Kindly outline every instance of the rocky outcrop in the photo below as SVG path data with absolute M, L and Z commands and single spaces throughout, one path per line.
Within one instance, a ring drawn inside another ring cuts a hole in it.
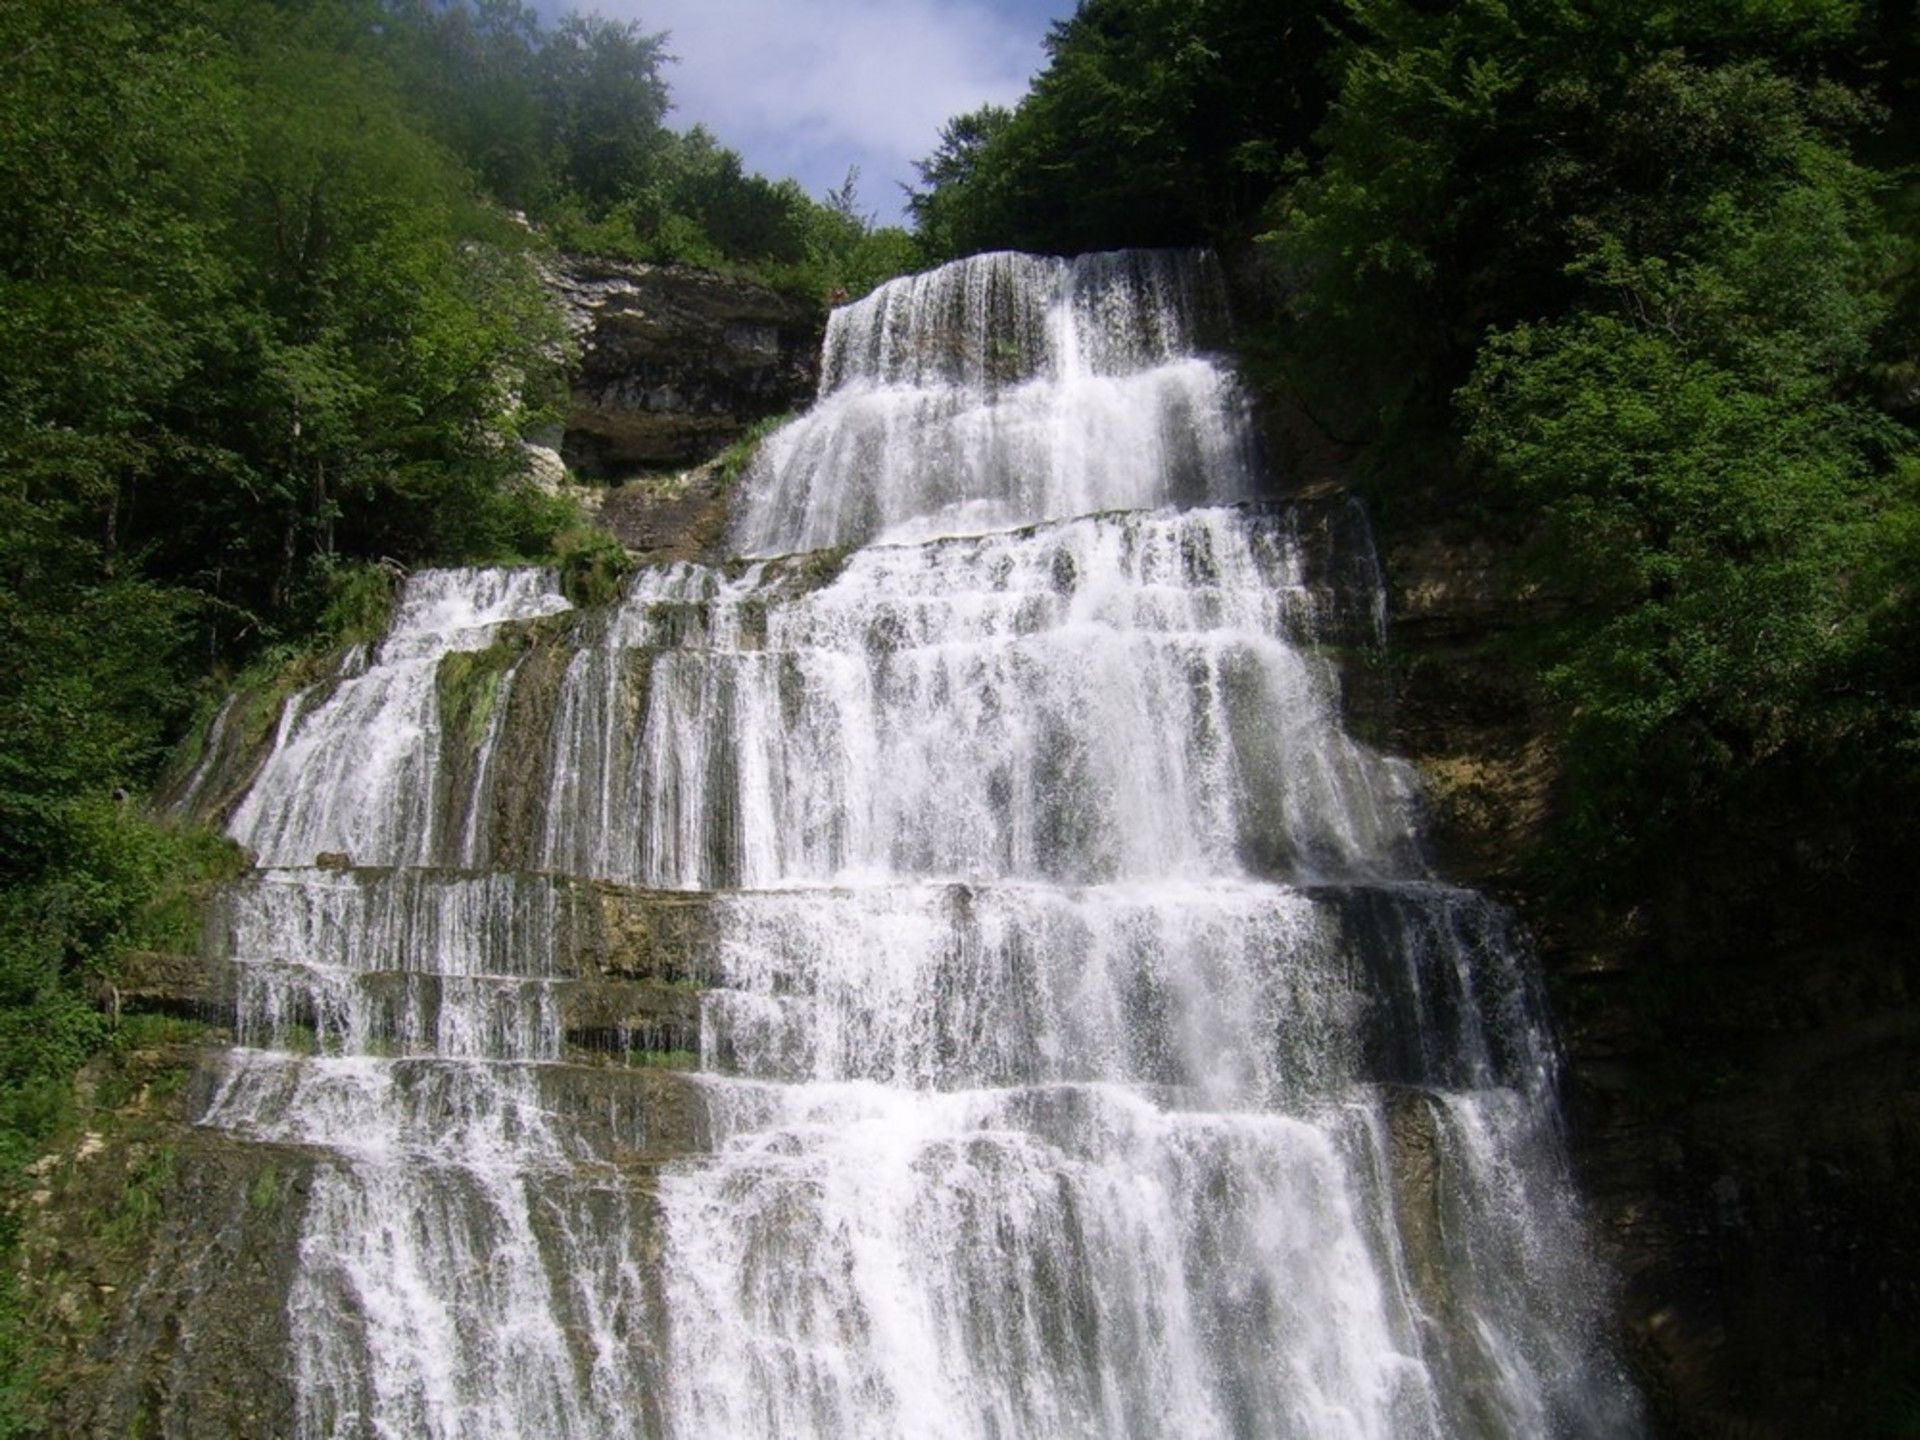
M 679 473 L 638 478 L 595 495 L 595 519 L 642 564 L 661 564 L 679 561 L 709 561 L 721 558 L 728 522 L 734 475 L 724 457 Z
M 1390 592 L 1392 673 L 1349 675 L 1348 691 L 1361 730 L 1419 764 L 1427 779 L 1435 855 L 1446 876 L 1492 891 L 1523 915 L 1540 947 L 1565 1050 L 1567 1111 L 1576 1167 L 1619 1291 L 1624 1341 L 1663 1436 L 1783 1440 L 1896 1433 L 1920 1411 L 1912 1336 L 1920 1325 L 1920 1209 L 1911 1202 L 1920 1164 L 1920 955 L 1866 942 L 1823 948 L 1788 939 L 1730 956 L 1707 939 L 1657 931 L 1633 914 L 1579 920 L 1553 905 L 1525 864 L 1555 812 L 1557 767 L 1522 638 L 1566 598 L 1515 581 L 1510 544 L 1485 529 L 1401 512 L 1381 528 L 1382 561 Z M 1705 863 L 1680 853 L 1675 866 Z
M 561 451 L 568 465 L 582 477 L 603 481 L 697 466 L 740 437 L 756 420 L 801 408 L 814 397 L 825 308 L 754 283 L 691 268 L 568 256 L 556 263 L 553 277 L 579 348 Z
M 596 1061 L 612 1055 L 636 1063 L 691 1064 L 700 1052 L 700 992 L 712 979 L 713 897 L 700 892 L 650 891 L 554 875 L 523 878 L 522 886 L 552 891 L 550 912 L 562 978 L 541 984 L 569 1058 Z M 209 956 L 143 952 L 125 956 L 117 968 L 117 983 L 100 997 L 104 1007 L 129 1015 L 163 1015 L 231 1028 L 241 1007 L 240 978 L 218 953 L 224 945 L 217 920 L 209 935 Z M 437 1024 L 445 976 L 397 969 L 366 971 L 357 977 L 361 1002 L 373 1021 L 370 1041 L 396 1041 Z M 482 872 L 356 868 L 340 872 L 346 881 L 365 890 L 414 891 L 485 878 Z M 314 1027 L 319 1019 L 306 1008 L 312 996 L 290 995 L 280 1018 L 285 1025 Z
M 81 1072 L 72 1137 L 37 1161 L 19 1212 L 21 1278 L 34 1333 L 50 1357 L 31 1401 L 32 1433 L 55 1435 L 292 1435 L 294 1428 L 285 1299 L 298 1253 L 299 1221 L 312 1159 L 294 1149 L 245 1151 L 186 1123 L 182 1096 L 203 1057 L 194 1045 L 175 1042 L 118 1047 Z
M 89 1066 L 80 1077 L 73 1133 L 35 1163 L 14 1220 L 20 1226 L 20 1278 L 40 1370 L 37 1387 L 9 1417 L 27 1423 L 22 1433 L 54 1436 L 253 1437 L 262 1440 L 296 1434 L 288 1299 L 299 1260 L 302 1224 L 316 1180 L 343 1160 L 325 1148 L 248 1141 L 189 1122 L 206 1108 L 228 1032 L 147 1021 L 162 1043 L 121 1045 Z M 673 1068 L 549 1063 L 533 1071 L 541 1107 L 561 1119 L 584 1161 L 582 1183 L 590 1189 L 613 1166 L 636 1187 L 633 1218 L 647 1247 L 657 1246 L 651 1181 L 660 1164 L 710 1147 L 710 1126 L 699 1084 Z M 435 1061 L 398 1066 L 400 1084 L 432 1085 Z

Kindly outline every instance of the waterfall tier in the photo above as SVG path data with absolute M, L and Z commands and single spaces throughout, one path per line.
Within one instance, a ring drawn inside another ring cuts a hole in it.
M 302 1437 L 1321 1437 L 1617 1436 L 1637 1431 L 1636 1408 L 1597 1340 L 1600 1309 L 1556 1132 L 1554 1066 L 1530 959 L 1500 909 L 1425 872 L 1410 772 L 1342 730 L 1335 655 L 1375 653 L 1382 602 L 1361 526 L 1317 524 L 1310 509 L 1257 503 L 1237 384 L 1204 349 L 1224 328 L 1220 280 L 1206 257 L 1156 252 L 1057 261 L 996 254 L 893 283 L 832 317 L 819 404 L 768 441 L 737 502 L 734 562 L 647 569 L 618 606 L 580 613 L 539 570 L 433 571 L 410 579 L 389 637 L 287 704 L 271 752 L 229 823 L 265 866 L 225 894 L 208 933 L 242 1043 L 203 1100 L 207 1127 L 317 1158 L 288 1312 Z
M 733 528 L 736 545 L 745 555 L 975 533 L 1071 515 L 1243 499 L 1254 490 L 1245 405 L 1230 372 L 1195 353 L 1197 342 L 1224 329 L 1224 294 L 1212 260 L 1180 253 L 1130 252 L 1065 261 L 1011 254 L 987 255 L 883 286 L 863 301 L 834 312 L 828 326 L 819 402 L 810 412 L 766 441 L 748 478 Z

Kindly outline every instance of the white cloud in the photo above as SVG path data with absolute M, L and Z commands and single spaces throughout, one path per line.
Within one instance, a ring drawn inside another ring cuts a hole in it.
M 839 181 L 850 163 L 860 165 L 862 205 L 891 220 L 899 207 L 899 183 L 914 180 L 912 161 L 931 152 L 945 119 L 988 102 L 1012 104 L 1041 64 L 1046 13 L 1070 12 L 1073 0 L 1045 6 L 1026 0 L 1023 15 L 970 0 L 598 0 L 593 9 L 671 34 L 670 48 L 679 61 L 668 70 L 676 126 L 703 123 L 723 142 L 741 151 L 750 167 L 776 177 L 792 175 L 816 196 Z

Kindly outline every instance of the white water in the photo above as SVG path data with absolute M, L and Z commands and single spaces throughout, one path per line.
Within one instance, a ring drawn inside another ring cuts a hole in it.
M 1201 332 L 1222 322 L 1225 302 L 1213 262 L 1171 253 L 1134 252 L 1068 262 L 1014 254 L 990 255 L 893 284 L 833 314 L 826 337 L 821 398 L 813 411 L 769 440 L 747 484 L 734 531 L 741 553 L 761 554 L 1001 528 L 1047 518 L 1245 498 L 1253 486 L 1246 420 L 1231 373 L 1193 353 Z
M 268 865 L 306 864 L 322 853 L 345 853 L 364 863 L 421 864 L 437 853 L 434 803 L 440 739 L 434 679 L 441 659 L 451 652 L 484 650 L 506 622 L 534 619 L 570 609 L 549 572 L 526 570 L 446 571 L 425 571 L 408 580 L 388 635 L 362 671 L 351 654 L 342 679 L 321 707 L 309 709 L 300 696 L 288 704 L 273 753 L 230 821 L 229 832 Z
M 755 563 L 648 570 L 616 610 L 578 619 L 558 659 L 506 662 L 483 725 L 464 740 L 443 723 L 442 666 L 567 609 L 550 576 L 515 570 L 415 576 L 383 646 L 290 708 L 270 759 L 230 825 L 269 867 L 228 897 L 213 938 L 231 966 L 243 1042 L 205 1116 L 238 1136 L 319 1156 L 289 1313 L 302 1436 L 1414 1437 L 1633 1434 L 1636 1410 L 1595 1339 L 1600 1312 L 1556 1136 L 1552 1064 L 1527 958 L 1498 909 L 1423 872 L 1408 770 L 1346 736 L 1322 639 L 1339 608 L 1378 609 L 1314 573 L 1290 513 L 1257 505 L 1238 388 L 1199 348 L 1223 317 L 1210 261 L 1152 254 L 1065 262 L 991 256 L 891 285 L 832 319 L 819 406 L 770 441 L 742 491 L 734 539 Z M 714 893 L 697 1087 L 709 1152 L 660 1165 L 644 1073 L 570 1063 L 556 998 L 591 948 L 578 885 L 503 868 Z M 305 868 L 329 850 L 388 872 Z M 497 790 L 510 783 L 539 802 L 519 820 Z

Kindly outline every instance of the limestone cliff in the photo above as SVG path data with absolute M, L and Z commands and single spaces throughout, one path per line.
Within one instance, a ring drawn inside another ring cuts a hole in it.
M 622 481 L 640 473 L 688 469 L 709 459 L 760 419 L 801 408 L 814 396 L 824 307 L 751 282 L 685 267 L 566 256 L 555 262 L 553 279 L 579 349 L 561 451 L 566 462 L 579 476 L 603 482 Z

